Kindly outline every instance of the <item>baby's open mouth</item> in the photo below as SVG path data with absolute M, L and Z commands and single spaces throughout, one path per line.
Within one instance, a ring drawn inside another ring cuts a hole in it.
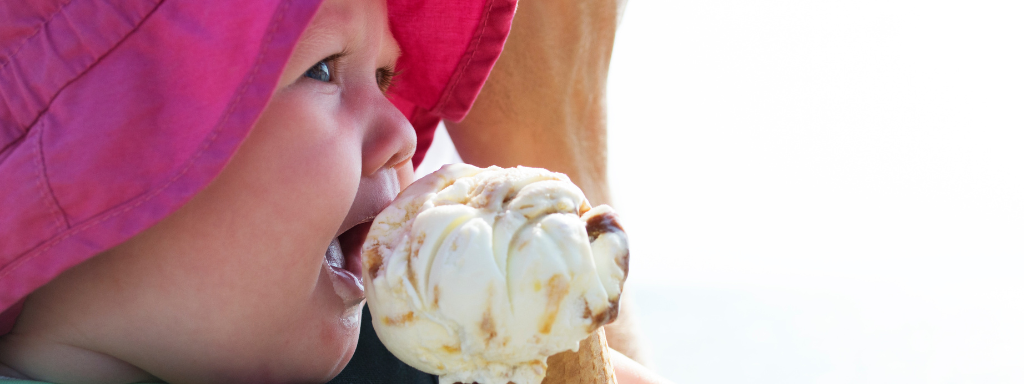
M 357 280 L 361 281 L 362 277 L 361 252 L 362 245 L 372 224 L 372 220 L 357 225 L 347 230 L 337 237 L 333 239 L 325 253 L 325 257 L 328 264 L 338 272 L 346 271 L 354 276 Z

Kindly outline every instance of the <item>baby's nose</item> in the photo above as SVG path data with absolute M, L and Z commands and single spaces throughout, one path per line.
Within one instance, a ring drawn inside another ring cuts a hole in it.
M 416 141 L 415 130 L 403 114 L 388 100 L 380 95 L 379 101 L 375 101 L 373 106 L 374 114 L 364 138 L 362 151 L 363 155 L 363 175 L 370 175 L 382 169 L 395 167 L 411 159 L 415 151 Z

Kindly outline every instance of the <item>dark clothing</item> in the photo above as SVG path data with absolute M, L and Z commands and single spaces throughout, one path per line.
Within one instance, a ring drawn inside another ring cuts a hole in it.
M 438 377 L 417 370 L 401 361 L 387 350 L 377 336 L 372 325 L 371 316 L 368 306 L 364 306 L 359 339 L 355 353 L 352 359 L 339 375 L 329 382 L 329 384 L 393 384 L 397 383 L 406 384 L 438 384 Z

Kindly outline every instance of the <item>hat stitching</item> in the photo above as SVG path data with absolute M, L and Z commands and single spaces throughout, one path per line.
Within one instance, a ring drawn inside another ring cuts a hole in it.
M 27 136 L 28 132 L 34 129 L 33 128 L 48 111 L 54 100 L 71 84 L 79 79 L 87 73 L 108 55 L 118 47 L 130 36 L 163 4 L 165 0 L 158 0 L 158 2 L 147 14 L 143 16 L 131 30 L 124 34 L 119 41 L 114 44 L 104 53 L 93 60 L 91 64 L 82 69 L 78 74 L 71 78 L 55 91 L 46 103 L 45 107 L 39 110 L 37 116 L 28 124 L 24 128 L 20 137 L 11 141 L 0 150 L 0 155 L 9 149 L 14 147 Z M 46 23 L 53 19 L 59 12 L 55 12 Z M 42 27 L 32 35 L 37 34 Z M 0 163 L 4 159 L 0 156 Z M 65 5 L 71 4 L 69 0 Z M 31 39 L 31 36 L 25 40 Z M 4 69 L 1 65 L 0 69 Z M 21 46 L 18 49 L 20 52 Z M 13 53 L 11 57 L 13 59 Z
M 27 42 L 39 33 L 43 28 L 46 25 L 58 14 L 62 12 L 63 10 L 72 0 L 67 0 L 44 21 L 37 26 L 36 30 L 21 41 L 18 46 L 10 55 L 6 57 L 7 60 L 0 66 L 0 70 L 7 66 L 21 50 Z
M 0 148 L 0 164 L 11 154 L 6 151 L 13 148 L 24 140 L 25 132 L 22 132 L 21 136 L 18 137 L 12 140 L 7 144 Z M 0 96 L 4 96 L 1 92 Z
M 133 209 L 161 193 L 178 179 L 186 174 L 194 163 L 209 147 L 219 134 L 228 118 L 232 113 L 245 92 L 254 79 L 262 63 L 268 46 L 292 0 L 284 0 L 276 12 L 276 16 L 261 45 L 260 53 L 257 57 L 254 66 L 250 69 L 248 79 L 236 92 L 231 105 L 225 112 L 217 125 L 204 142 L 202 147 L 196 152 L 180 172 L 163 185 L 147 194 L 138 198 L 135 202 L 130 205 L 106 214 L 50 240 L 45 247 L 34 252 L 30 251 L 0 272 L 0 279 L 9 275 L 20 266 L 57 245 L 71 236 Z
M 58 230 L 63 230 L 71 228 L 66 213 L 57 200 L 47 176 L 45 161 L 43 150 L 44 123 L 40 122 L 38 129 L 39 133 L 39 139 L 36 148 L 35 162 L 39 172 L 39 176 L 37 184 L 40 190 L 42 198 L 50 209 L 56 221 Z
M 470 66 L 478 50 L 479 45 L 482 40 L 491 11 L 494 5 L 494 0 L 488 1 L 487 7 L 482 17 L 481 23 L 477 30 L 475 38 L 469 52 L 469 57 L 461 63 L 461 68 L 456 77 L 450 83 L 441 102 L 435 106 L 432 110 L 439 114 L 448 103 L 463 76 Z

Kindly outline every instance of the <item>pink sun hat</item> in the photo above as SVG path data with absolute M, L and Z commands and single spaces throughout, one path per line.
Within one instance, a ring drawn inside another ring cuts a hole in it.
M 248 133 L 267 104 L 293 47 L 320 4 L 320 0 L 236 1 L 199 2 L 179 0 L 58 0 L 0 2 L 0 313 L 0 335 L 10 332 L 25 297 L 69 268 L 140 233 L 185 204 L 220 172 Z M 441 119 L 461 120 L 473 103 L 504 45 L 515 9 L 516 0 L 460 0 L 456 1 L 388 0 L 390 26 L 403 51 L 396 68 L 401 74 L 388 96 L 411 121 L 419 136 L 414 162 L 418 164 L 432 140 L 434 129 Z

